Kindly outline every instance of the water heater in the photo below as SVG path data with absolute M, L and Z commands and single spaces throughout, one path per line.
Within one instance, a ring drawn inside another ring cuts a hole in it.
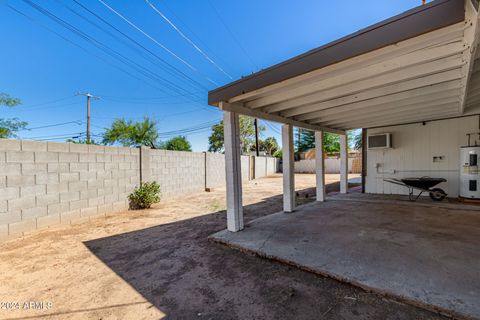
M 480 151 L 480 146 L 470 146 L 466 147 L 460 147 L 460 187 L 459 196 L 465 198 L 476 199 L 480 199 L 480 175 L 479 171 Z

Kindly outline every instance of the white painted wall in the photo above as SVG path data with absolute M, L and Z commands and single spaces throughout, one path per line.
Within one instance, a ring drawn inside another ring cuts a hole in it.
M 315 173 L 315 160 L 314 159 L 310 160 L 303 160 L 295 161 L 295 173 Z M 324 160 L 325 166 L 325 173 L 330 174 L 340 173 L 340 158 L 327 158 Z M 353 158 L 349 158 L 348 161 L 349 172 L 351 172 L 353 160 Z
M 479 116 L 468 117 L 428 122 L 424 124 L 413 124 L 372 129 L 368 129 L 368 134 L 385 133 L 392 133 L 393 148 L 384 150 L 367 150 L 367 166 L 366 193 L 403 194 L 408 194 L 408 190 L 403 187 L 394 185 L 383 181 L 384 178 L 396 178 L 429 176 L 446 178 L 448 182 L 438 185 L 452 197 L 458 196 L 459 184 L 459 147 L 467 144 L 466 134 L 479 131 Z M 434 156 L 444 156 L 443 161 L 437 162 L 432 161 Z M 477 138 L 479 144 L 480 139 Z

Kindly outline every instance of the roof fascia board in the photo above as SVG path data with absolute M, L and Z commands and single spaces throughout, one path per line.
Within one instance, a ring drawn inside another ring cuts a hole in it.
M 437 0 L 410 10 L 335 41 L 268 68 L 216 89 L 209 92 L 207 101 L 211 105 L 217 105 L 221 101 L 227 101 L 235 96 L 256 90 L 342 61 L 424 34 L 465 20 L 464 0 Z
M 264 119 L 264 120 L 277 122 L 286 124 L 290 124 L 296 127 L 298 127 L 313 131 L 323 131 L 343 135 L 347 133 L 344 130 L 308 124 L 308 123 L 296 121 L 292 119 L 282 117 L 277 115 L 269 114 L 247 108 L 239 104 L 231 104 L 223 101 L 219 103 L 219 108 L 224 111 L 234 112 L 240 114 L 256 118 Z

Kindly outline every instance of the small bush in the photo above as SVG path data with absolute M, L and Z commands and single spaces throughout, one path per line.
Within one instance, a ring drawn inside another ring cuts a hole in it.
M 160 202 L 160 187 L 158 183 L 154 182 L 147 182 L 142 184 L 138 188 L 136 187 L 132 193 L 128 196 L 130 209 L 135 210 L 141 209 L 150 208 L 152 204 Z

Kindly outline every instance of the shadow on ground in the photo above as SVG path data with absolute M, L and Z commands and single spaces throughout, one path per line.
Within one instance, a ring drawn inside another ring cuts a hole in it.
M 89 250 L 149 301 L 155 307 L 166 313 L 168 319 L 368 319 L 444 319 L 439 316 L 414 307 L 387 300 L 349 285 L 231 249 L 208 241 L 206 237 L 215 232 L 224 229 L 226 225 L 226 216 L 224 210 L 194 218 L 85 242 Z M 246 206 L 244 212 L 246 222 L 282 210 L 282 196 L 266 198 L 260 203 Z M 299 203 L 311 201 L 315 193 L 314 188 L 299 191 Z M 338 189 L 338 184 L 328 185 L 329 192 Z

